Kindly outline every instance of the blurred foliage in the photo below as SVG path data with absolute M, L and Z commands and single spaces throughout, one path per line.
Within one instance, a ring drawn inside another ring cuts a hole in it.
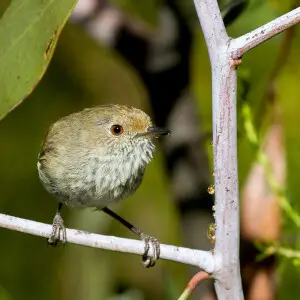
M 145 0 L 141 1 L 131 0 L 110 0 L 111 4 L 112 3 L 128 14 L 130 17 L 130 15 L 151 26 L 151 27 L 155 27 L 157 24 L 158 16 L 158 12 L 159 4 L 164 0 Z
M 114 51 L 106 49 L 93 42 L 81 28 L 73 25 L 67 25 L 60 38 L 56 52 L 47 73 L 27 100 L 11 112 L 0 124 L 0 173 L 1 191 L 0 212 L 39 221 L 51 223 L 57 204 L 44 190 L 39 182 L 36 170 L 36 158 L 44 135 L 49 125 L 60 117 L 85 107 L 108 102 L 130 104 L 148 111 L 147 95 L 137 75 Z M 161 260 L 154 269 L 146 270 L 142 266 L 140 257 L 71 245 L 54 249 L 48 247 L 44 239 L 11 231 L 1 230 L 0 287 L 0 299 L 29 299 L 33 300 L 48 299 L 137 299 L 172 299 L 184 289 L 188 280 L 185 266 Z M 286 32 L 253 50 L 243 58 L 243 63 L 239 70 L 239 124 L 238 147 L 240 182 L 242 186 L 251 164 L 256 158 L 257 150 L 244 132 L 242 113 L 243 104 L 247 103 L 254 118 L 254 126 L 261 136 L 269 122 L 272 105 L 266 96 L 271 82 L 275 80 L 276 91 L 274 100 L 280 104 L 285 132 L 288 170 L 287 197 L 295 211 L 300 212 L 298 181 L 299 160 L 298 106 L 300 95 L 300 66 L 299 62 L 300 30 L 298 26 L 294 32 L 291 45 L 286 43 Z M 164 243 L 180 244 L 180 219 L 169 193 L 169 184 L 162 167 L 162 159 L 159 150 L 148 169 L 142 185 L 134 196 L 113 208 L 124 217 Z M 199 112 L 206 132 L 211 133 L 211 91 L 210 68 L 206 47 L 200 29 L 196 28 L 192 59 L 192 87 L 198 99 Z M 230 36 L 236 37 L 256 28 L 292 8 L 296 2 L 272 0 L 251 0 L 243 8 L 242 13 L 228 28 Z M 133 238 L 121 225 L 99 212 L 65 210 L 63 211 L 67 226 L 90 231 Z M 293 260 L 283 257 L 278 270 L 280 286 L 278 299 L 292 299 L 300 292 L 299 279 L 300 268 Z M 112 0 L 131 14 L 136 14 L 146 22 L 155 23 L 159 0 L 136 1 Z M 293 223 L 286 219 L 283 241 L 297 251 L 300 247 L 300 241 Z M 287 61 L 280 65 L 281 49 L 288 53 Z M 10 2 L 2 0 L 0 4 L 0 16 Z M 211 156 L 211 141 L 207 141 L 207 149 Z M 24 51 L 33 58 L 34 54 L 24 47 Z M 274 80 L 274 72 L 281 66 Z M 19 90 L 18 84 L 14 83 L 14 88 Z M 40 26 L 47 22 L 43 19 Z M 242 2 L 235 1 L 237 6 Z M 10 70 L 7 64 L 5 71 Z
M 245 104 L 242 109 L 242 113 L 244 120 L 245 133 L 249 141 L 256 150 L 256 159 L 260 165 L 264 167 L 266 174 L 266 178 L 268 185 L 272 192 L 277 197 L 281 208 L 285 215 L 285 223 L 289 225 L 285 227 L 287 228 L 292 226 L 293 229 L 286 230 L 286 232 L 290 232 L 293 237 L 295 232 L 299 231 L 300 227 L 300 211 L 296 204 L 291 202 L 291 198 L 288 198 L 287 192 L 289 189 L 289 179 L 287 186 L 283 188 L 278 183 L 274 177 L 270 166 L 270 162 L 266 154 L 261 150 L 262 141 L 261 141 L 258 133 L 254 127 L 250 106 Z M 286 284 L 290 286 L 290 281 L 294 281 L 294 285 L 299 280 L 300 272 L 300 250 L 294 250 L 300 248 L 296 246 L 299 242 L 296 236 L 296 243 L 289 240 L 288 247 L 283 247 L 280 242 L 267 244 L 263 243 L 256 243 L 256 247 L 259 249 L 260 253 L 257 258 L 258 260 L 262 260 L 272 255 L 276 255 L 280 257 L 281 261 L 282 284 L 279 290 L 280 299 L 290 299 L 295 292 L 295 290 L 291 291 L 286 291 Z M 287 243 L 286 238 L 284 234 L 282 244 Z M 289 168 L 289 175 L 291 172 L 291 168 Z M 285 121 L 285 127 L 288 125 Z M 291 248 L 295 245 L 295 249 Z
M 131 16 L 149 26 L 153 28 L 157 25 L 159 10 L 160 6 L 164 3 L 173 0 L 145 0 L 141 1 L 129 0 L 110 0 L 111 3 L 115 5 L 127 14 Z M 240 16 L 247 6 L 249 0 L 218 0 L 218 1 L 222 16 L 226 25 L 228 25 L 234 21 Z M 195 9 L 193 1 L 177 0 L 179 6 L 186 16 L 188 18 L 198 22 L 198 20 Z
M 219 0 L 218 2 L 225 25 L 228 25 L 235 21 L 238 16 L 243 12 L 247 5 L 249 1 L 247 0 Z
M 299 5 L 299 1 L 297 0 L 287 0 L 283 1 L 279 0 L 269 0 L 270 4 L 271 2 L 271 7 L 275 10 L 280 13 L 284 13 L 292 9 L 297 7 Z
M 11 109 L 20 103 L 31 92 L 43 75 L 51 59 L 60 33 L 62 28 L 66 22 L 77 0 L 68 0 L 62 1 L 58 0 L 54 0 L 50 2 L 37 0 L 15 0 L 8 4 L 4 4 L 5 11 L 0 21 L 0 43 L 1 47 L 0 56 L 0 119 Z
M 300 165 L 299 160 L 300 147 L 298 126 L 299 116 L 297 106 L 299 105 L 300 93 L 299 85 L 300 71 L 299 57 L 300 41 L 300 28 L 297 26 L 294 33 L 293 42 L 291 46 L 291 53 L 287 58 L 287 62 L 278 76 L 276 82 L 278 100 L 282 109 L 282 116 L 284 124 L 285 141 L 287 164 L 288 171 L 287 176 L 287 187 L 286 185 L 288 199 L 294 209 L 299 213 L 300 209 L 299 172 Z M 283 258 L 281 264 L 281 273 L 282 283 L 280 293 L 281 298 L 290 299 L 296 293 L 300 293 L 300 287 L 298 283 L 300 276 L 300 267 L 295 265 L 289 258 Z M 295 234 L 300 231 L 288 218 L 285 222 L 286 228 L 285 244 L 296 249 L 300 250 L 300 239 L 299 234 Z

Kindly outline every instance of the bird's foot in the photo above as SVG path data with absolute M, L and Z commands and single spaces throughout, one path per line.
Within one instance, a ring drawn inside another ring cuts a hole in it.
M 60 240 L 64 245 L 66 242 L 66 229 L 64 225 L 64 222 L 60 214 L 61 213 L 56 213 L 56 214 L 53 220 L 52 228 L 52 232 L 48 240 L 48 245 L 52 246 L 56 246 Z
M 144 267 L 148 268 L 156 266 L 155 265 L 157 260 L 159 259 L 160 255 L 160 245 L 159 241 L 155 238 L 147 235 L 143 233 L 141 233 L 140 238 L 145 244 L 144 253 L 142 257 Z M 152 250 L 152 255 L 154 256 L 149 256 L 148 254 L 151 246 Z

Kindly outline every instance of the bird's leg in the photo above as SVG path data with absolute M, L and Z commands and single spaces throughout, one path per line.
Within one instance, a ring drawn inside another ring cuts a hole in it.
M 60 239 L 63 244 L 66 243 L 66 229 L 64 225 L 64 222 L 60 214 L 60 212 L 62 208 L 62 204 L 60 201 L 58 205 L 57 211 L 53 220 L 52 228 L 52 232 L 48 240 L 48 245 L 52 246 L 56 246 Z
M 160 255 L 160 245 L 158 240 L 157 239 L 147 235 L 142 232 L 136 227 L 128 222 L 108 208 L 106 207 L 105 207 L 101 210 L 118 221 L 131 231 L 137 235 L 145 244 L 144 253 L 142 257 L 143 263 L 146 268 L 154 267 L 154 266 Z M 150 247 L 151 245 L 153 252 L 153 258 L 148 255 Z

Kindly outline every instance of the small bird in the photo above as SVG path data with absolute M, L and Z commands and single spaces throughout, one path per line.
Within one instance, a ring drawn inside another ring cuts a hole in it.
M 147 235 L 112 211 L 107 207 L 133 194 L 141 184 L 147 164 L 151 161 L 155 148 L 154 139 L 160 136 L 170 134 L 170 130 L 157 127 L 153 125 L 149 116 L 139 109 L 129 106 L 110 104 L 88 108 L 60 119 L 50 127 L 38 156 L 37 166 L 39 177 L 46 190 L 58 199 L 58 209 L 53 220 L 52 233 L 48 240 L 49 245 L 56 245 L 59 240 L 66 243 L 66 231 L 63 220 L 60 214 L 63 204 L 70 207 L 79 208 L 93 207 L 106 213 L 120 222 L 137 235 L 145 242 L 145 251 L 143 255 L 143 262 L 146 267 L 153 267 L 160 254 L 160 246 L 158 240 Z M 153 252 L 153 257 L 147 256 L 151 245 Z

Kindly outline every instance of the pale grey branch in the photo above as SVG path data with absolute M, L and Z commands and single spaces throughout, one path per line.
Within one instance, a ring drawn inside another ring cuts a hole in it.
M 216 239 L 214 252 L 216 261 L 214 274 L 216 292 L 218 299 L 244 299 L 243 295 L 239 264 L 239 201 L 238 178 L 237 153 L 237 135 L 236 112 L 236 70 L 232 66 L 230 57 L 227 50 L 230 39 L 227 34 L 218 5 L 217 0 L 194 0 L 199 19 L 206 42 L 210 58 L 212 73 L 212 95 L 213 117 L 213 146 L 214 162 L 215 184 L 215 209 Z
M 280 33 L 294 25 L 300 22 L 300 6 L 290 12 L 252 31 L 240 37 L 231 40 L 230 45 L 228 50 L 231 54 L 231 58 L 236 59 L 240 58 L 244 54 L 251 49 Z
M 115 237 L 95 234 L 79 230 L 67 229 L 67 242 L 80 245 L 108 250 L 130 253 L 140 255 L 144 254 L 144 243 L 140 241 L 136 240 Z M 160 258 L 173 261 L 196 266 L 211 274 L 214 269 L 214 257 L 210 251 L 203 251 L 168 245 L 161 244 L 161 253 Z M 49 237 L 52 229 L 51 225 L 29 220 L 3 214 L 0 214 L 0 227 L 21 232 L 43 237 Z
M 218 5 L 217 1 L 213 0 L 194 0 L 195 5 L 196 9 L 202 29 L 206 42 L 208 49 L 211 62 L 212 63 L 216 62 L 218 54 L 219 54 L 219 49 L 225 46 L 229 40 L 222 18 Z
M 215 260 L 215 270 L 213 274 L 216 280 L 215 285 L 218 299 L 243 299 L 239 262 L 239 198 L 237 152 L 236 94 L 237 87 L 236 72 L 241 56 L 249 50 L 300 21 L 300 7 L 283 16 L 237 39 L 229 39 L 218 6 L 217 0 L 194 0 L 199 19 L 206 42 L 210 58 L 212 73 L 212 95 L 213 117 L 213 143 L 215 186 L 215 207 L 216 239 L 214 252 Z

